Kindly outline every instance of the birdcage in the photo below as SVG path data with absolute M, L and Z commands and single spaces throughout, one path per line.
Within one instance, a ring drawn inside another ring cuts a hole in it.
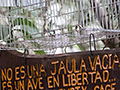
M 69 47 L 71 48 L 76 45 L 80 48 L 85 45 L 90 41 L 89 39 L 91 32 L 95 37 L 95 41 L 102 41 L 105 43 L 103 44 L 108 43 L 110 47 L 110 45 L 109 41 L 116 38 L 119 39 L 120 35 L 120 1 L 118 0 L 0 0 L 0 42 L 1 42 L 0 46 L 1 50 L 23 50 L 26 48 L 30 50 L 38 51 L 42 50 L 46 52 L 58 49 L 58 48 L 62 48 Z

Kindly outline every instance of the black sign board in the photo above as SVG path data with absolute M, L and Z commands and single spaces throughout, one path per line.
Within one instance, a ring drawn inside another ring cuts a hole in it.
M 0 54 L 0 60 L 1 86 L 1 90 L 119 90 L 120 86 L 120 49 L 115 49 L 115 50 L 95 51 L 92 52 L 92 55 L 89 51 L 85 52 L 69 53 L 65 54 L 53 55 L 27 55 L 25 61 L 24 55 L 16 51 L 1 51 Z

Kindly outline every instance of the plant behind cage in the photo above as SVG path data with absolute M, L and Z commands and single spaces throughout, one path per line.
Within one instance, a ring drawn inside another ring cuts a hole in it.
M 120 27 L 120 1 L 118 0 L 4 0 L 0 0 L 0 44 L 1 42 L 0 49 L 3 50 L 23 50 L 26 48 L 30 50 L 39 51 L 43 50 L 44 52 L 54 51 L 59 48 L 72 47 L 76 45 L 81 49 L 83 47 L 89 42 L 89 37 L 91 33 L 94 34 L 96 42 L 97 41 L 102 41 L 105 45 L 105 47 L 113 48 L 115 47 L 119 47 Z

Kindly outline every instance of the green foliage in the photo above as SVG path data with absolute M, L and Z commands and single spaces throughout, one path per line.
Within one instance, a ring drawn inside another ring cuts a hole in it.
M 70 31 L 71 33 L 72 29 L 71 25 L 69 25 L 68 23 L 67 27 L 69 28 L 67 28 L 69 33 Z
M 29 35 L 34 34 L 32 36 L 33 38 L 40 37 L 41 37 L 41 33 L 40 35 L 38 29 L 35 28 L 28 25 L 24 25 L 26 26 L 23 26 L 27 32 L 28 34 Z
M 81 45 L 77 45 L 81 51 L 83 51 L 83 47 L 82 49 Z
M 7 37 L 9 33 L 9 26 L 5 26 L 1 25 L 0 29 L 1 28 L 0 36 L 0 40 L 5 40 Z
M 15 24 L 18 25 L 22 26 L 22 32 L 24 36 L 26 36 L 27 39 L 37 38 L 41 37 L 41 34 L 39 33 L 39 29 L 36 27 L 32 21 L 26 18 L 27 19 L 20 18 L 18 18 L 14 20 L 14 26 Z M 35 47 L 40 48 L 40 45 L 36 42 L 32 43 L 32 41 L 31 44 L 33 44 Z M 35 51 L 36 54 L 41 54 L 39 55 L 44 54 L 46 53 L 43 51 Z M 20 28 L 19 33 L 21 30 Z M 17 23 L 16 24 L 16 22 L 17 22 Z M 18 30 L 17 29 L 17 31 L 18 31 Z
M 33 51 L 37 54 L 35 55 L 43 55 L 47 54 L 43 51 L 45 50 L 42 50 L 38 51 Z
M 26 18 L 18 18 L 13 21 L 14 22 L 14 25 L 22 25 L 23 30 L 26 31 L 28 33 L 28 35 L 32 35 L 33 38 L 35 38 L 35 37 L 40 37 L 42 35 L 38 34 L 39 32 L 38 28 L 34 25 L 33 21 L 30 21 L 29 19 Z M 24 29 L 25 29 L 25 30 Z M 32 34 L 33 34 L 33 35 Z M 36 35 L 35 35 L 36 34 Z
M 37 29 L 37 28 L 32 21 L 31 21 L 27 18 L 16 18 L 13 22 L 14 25 L 27 25 L 33 27 Z

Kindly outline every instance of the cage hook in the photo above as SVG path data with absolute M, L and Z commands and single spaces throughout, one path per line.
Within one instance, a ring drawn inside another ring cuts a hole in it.
M 92 55 L 91 44 L 91 36 L 93 36 L 94 48 L 94 50 L 96 50 L 95 37 L 93 33 L 91 33 L 89 38 L 90 50 L 92 56 L 93 54 Z
M 24 50 L 24 54 L 25 66 L 27 64 L 26 57 L 26 55 L 30 54 L 29 53 L 28 49 L 26 47 Z M 27 51 L 27 54 L 26 53 Z

